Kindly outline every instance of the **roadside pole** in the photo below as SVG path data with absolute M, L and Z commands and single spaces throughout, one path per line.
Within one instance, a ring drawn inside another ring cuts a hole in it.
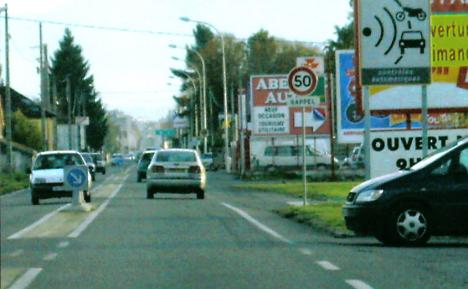
M 40 88 L 41 110 L 41 130 L 42 150 L 46 150 L 47 148 L 46 126 L 45 119 L 45 85 L 44 70 L 44 66 L 43 51 L 42 28 L 42 23 L 39 23 L 39 62 L 40 84 Z
M 303 168 L 303 188 L 304 192 L 303 199 L 303 205 L 306 206 L 307 204 L 307 172 L 306 151 L 306 128 L 305 111 L 305 107 L 302 107 L 302 148 Z
M 8 7 L 6 3 L 3 9 L 5 16 L 5 106 L 6 130 L 7 152 L 7 162 L 9 171 L 14 171 L 13 157 L 12 138 L 12 119 L 11 102 L 10 79 L 9 54 L 9 40 L 8 17 Z
M 422 85 L 422 110 L 421 112 L 422 116 L 421 120 L 422 126 L 422 157 L 424 158 L 427 156 L 428 152 L 428 121 L 427 117 L 428 113 L 427 92 L 427 85 Z
M 331 176 L 332 180 L 336 180 L 336 174 L 335 161 L 334 163 L 335 157 L 334 136 L 334 111 L 333 92 L 334 94 L 333 83 L 334 81 L 332 73 L 328 73 L 327 76 L 327 90 L 329 105 L 329 116 L 331 125 L 330 126 L 330 144 L 331 172 Z
M 71 115 L 71 87 L 70 78 L 71 77 L 67 76 L 66 81 L 66 92 L 67 104 L 68 128 L 68 147 L 71 151 L 72 147 L 72 134 Z
M 367 86 L 363 86 L 364 108 L 365 112 L 364 119 L 365 121 L 364 136 L 365 164 L 365 176 L 366 180 L 369 180 L 371 175 L 370 164 L 370 155 L 371 151 L 370 144 L 370 138 L 371 120 L 371 116 L 369 102 L 369 87 Z

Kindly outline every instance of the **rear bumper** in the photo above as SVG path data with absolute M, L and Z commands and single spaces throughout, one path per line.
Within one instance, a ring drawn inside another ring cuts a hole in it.
M 151 178 L 147 180 L 147 190 L 156 192 L 160 191 L 165 192 L 178 192 L 182 193 L 184 192 L 189 193 L 194 192 L 198 190 L 205 190 L 205 181 L 202 179 L 161 179 Z
M 379 232 L 383 229 L 384 225 L 385 216 L 385 212 L 383 208 L 371 206 L 347 205 L 343 208 L 343 214 L 345 221 L 346 227 L 350 230 L 360 234 L 373 234 Z
M 63 184 L 41 184 L 37 185 L 32 185 L 31 188 L 31 193 L 34 193 L 38 198 L 42 199 L 53 198 L 68 197 L 72 197 L 72 191 L 67 191 L 63 189 Z M 56 189 L 59 188 L 58 190 Z

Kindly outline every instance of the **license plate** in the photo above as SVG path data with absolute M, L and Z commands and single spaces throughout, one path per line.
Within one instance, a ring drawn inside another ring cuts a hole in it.
M 185 169 L 171 169 L 170 172 L 177 173 L 185 173 Z
M 64 189 L 64 187 L 62 186 L 56 186 L 51 189 L 54 191 L 63 191 Z

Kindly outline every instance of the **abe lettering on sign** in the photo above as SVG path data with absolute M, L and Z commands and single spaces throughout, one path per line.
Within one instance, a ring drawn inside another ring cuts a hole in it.
M 371 154 L 370 158 L 371 164 L 371 177 L 376 177 L 394 172 L 399 170 L 408 169 L 422 159 L 423 140 L 421 136 L 421 131 L 417 130 L 411 131 L 387 131 L 371 132 Z M 458 139 L 468 135 L 468 129 L 454 129 L 450 130 L 429 130 L 428 147 L 430 153 L 446 146 L 452 142 Z

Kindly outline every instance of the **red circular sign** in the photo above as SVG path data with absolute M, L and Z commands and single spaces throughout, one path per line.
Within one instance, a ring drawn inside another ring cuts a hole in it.
M 317 87 L 318 83 L 318 78 L 313 70 L 304 66 L 296 67 L 291 70 L 288 75 L 288 84 L 291 91 L 298 95 L 302 96 L 306 96 L 314 92 Z

